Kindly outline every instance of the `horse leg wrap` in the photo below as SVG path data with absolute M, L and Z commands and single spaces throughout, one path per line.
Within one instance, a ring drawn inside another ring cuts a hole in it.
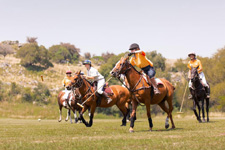
M 132 127 L 133 129 L 134 125 L 134 121 L 135 121 L 134 117 L 131 117 L 130 123 L 130 127 Z
M 153 127 L 152 118 L 148 118 L 150 128 L 152 128 Z

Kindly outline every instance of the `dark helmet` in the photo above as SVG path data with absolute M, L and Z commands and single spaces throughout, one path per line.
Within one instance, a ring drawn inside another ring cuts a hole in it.
M 132 45 L 131 43 L 129 50 L 136 49 L 140 49 L 139 45 L 135 43 L 133 43 Z
M 196 57 L 196 54 L 193 52 L 191 53 L 189 53 L 188 56 L 189 58 L 192 54 L 193 55 Z
M 85 60 L 83 63 L 83 65 L 87 64 L 91 65 L 91 61 L 89 60 Z
M 71 74 L 73 73 L 69 70 L 65 72 L 67 73 L 65 74 Z

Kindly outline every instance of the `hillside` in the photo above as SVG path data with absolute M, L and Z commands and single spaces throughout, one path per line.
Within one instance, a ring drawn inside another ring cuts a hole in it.
M 30 71 L 29 71 L 22 66 L 20 64 L 20 59 L 16 58 L 11 55 L 4 58 L 0 56 L 0 72 L 1 76 L 0 77 L 0 81 L 5 82 L 3 83 L 9 84 L 12 82 L 14 82 L 25 87 L 29 87 L 33 88 L 39 83 L 37 82 L 42 82 L 46 85 L 47 85 L 50 90 L 50 91 L 54 92 L 62 88 L 62 84 L 61 82 L 65 75 L 66 70 L 70 69 L 73 73 L 80 70 L 86 73 L 86 70 L 84 66 L 80 63 L 76 65 L 58 64 L 54 63 L 54 67 L 48 68 L 47 70 L 38 72 Z M 44 79 L 44 81 L 41 80 L 41 75 L 43 75 Z M 97 66 L 94 67 L 98 68 Z

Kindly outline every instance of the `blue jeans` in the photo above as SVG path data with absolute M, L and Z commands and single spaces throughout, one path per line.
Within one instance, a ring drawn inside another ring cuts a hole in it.
M 154 77 L 156 73 L 154 67 L 151 67 L 150 65 L 148 66 L 147 66 L 143 68 L 141 68 L 144 72 L 146 74 L 150 77 L 150 79 Z

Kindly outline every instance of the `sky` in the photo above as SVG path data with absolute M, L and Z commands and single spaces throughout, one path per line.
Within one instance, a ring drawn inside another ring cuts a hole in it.
M 9 40 L 18 40 L 22 43 L 26 43 L 26 37 L 38 37 L 38 43 L 48 48 L 61 42 L 68 42 L 81 49 L 81 53 L 88 52 L 99 55 L 104 52 L 108 52 L 117 54 L 127 51 L 131 43 L 139 43 L 141 50 L 148 52 L 155 50 L 167 58 L 173 59 L 180 58 L 186 58 L 189 52 L 194 52 L 203 57 L 210 57 L 219 49 L 225 46 L 225 0 L 0 0 L 0 41 Z

